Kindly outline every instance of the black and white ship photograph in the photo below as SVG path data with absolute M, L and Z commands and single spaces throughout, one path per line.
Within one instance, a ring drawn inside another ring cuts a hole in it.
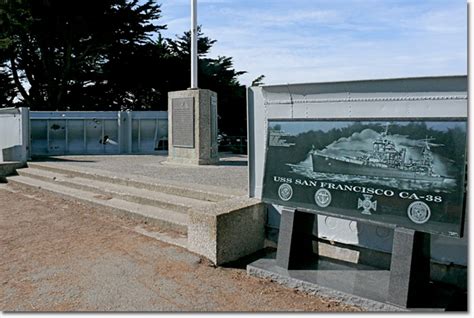
M 447 145 L 436 142 L 435 138 L 427 135 L 421 139 L 411 139 L 409 135 L 390 134 L 390 122 L 386 122 L 385 128 L 381 128 L 377 131 L 370 128 L 366 128 L 359 132 L 354 132 L 350 137 L 342 137 L 321 149 L 311 148 L 306 159 L 298 164 L 289 164 L 294 172 L 309 177 L 345 181 L 356 181 L 364 183 L 378 184 L 412 190 L 423 189 L 427 187 L 434 188 L 439 191 L 448 192 L 452 191 L 456 185 L 456 178 L 454 174 L 458 173 L 455 160 L 442 156 L 451 153 L 452 144 Z M 465 127 L 457 122 L 445 122 L 437 126 L 433 123 L 420 124 L 421 130 L 430 124 L 432 130 L 451 135 L 458 133 L 465 132 Z M 449 148 L 444 151 L 437 151 L 440 147 Z M 408 124 L 416 125 L 412 121 Z

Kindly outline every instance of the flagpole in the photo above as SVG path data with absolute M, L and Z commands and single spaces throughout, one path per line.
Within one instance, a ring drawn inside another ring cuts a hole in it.
M 191 89 L 198 89 L 198 61 L 197 38 L 197 0 L 191 0 Z

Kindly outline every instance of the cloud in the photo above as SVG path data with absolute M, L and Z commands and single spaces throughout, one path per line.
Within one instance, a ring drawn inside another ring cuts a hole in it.
M 190 22 L 189 18 L 181 18 L 169 19 L 169 20 L 165 18 L 165 19 L 160 20 L 161 25 L 162 24 L 166 24 L 169 31 L 170 30 L 183 30 L 190 27 Z
M 266 10 L 258 10 L 238 11 L 229 8 L 220 10 L 220 14 L 228 16 L 238 21 L 240 26 L 244 25 L 244 26 L 257 28 L 266 27 L 276 27 L 280 28 L 296 24 L 308 24 L 329 23 L 333 23 L 340 19 L 339 14 L 333 10 L 297 10 L 286 12 L 274 12 Z
M 392 0 L 381 1 L 369 0 L 330 0 L 259 1 L 199 0 L 199 22 L 202 26 L 204 33 L 217 41 L 210 53 L 212 57 L 223 55 L 233 57 L 235 69 L 249 71 L 239 79 L 246 85 L 261 74 L 267 75 L 264 82 L 268 84 L 418 76 L 467 74 L 467 29 L 466 4 L 461 1 L 443 0 L 438 1 Z M 189 29 L 189 0 L 167 1 L 163 2 L 163 21 L 169 25 L 165 36 L 173 36 Z
M 333 157 L 346 157 L 355 158 L 362 157 L 373 152 L 373 142 L 380 137 L 380 132 L 377 132 L 371 129 L 365 129 L 360 132 L 356 132 L 348 137 L 343 137 L 330 144 L 319 152 Z M 409 162 L 410 160 L 423 160 L 422 147 L 423 144 L 416 140 L 410 139 L 409 136 L 395 135 L 389 135 L 388 139 L 393 142 L 397 151 L 401 151 L 404 148 L 406 152 L 406 157 L 405 162 Z M 435 172 L 442 175 L 448 175 L 448 168 L 447 159 L 437 154 L 432 153 L 434 161 L 433 166 Z

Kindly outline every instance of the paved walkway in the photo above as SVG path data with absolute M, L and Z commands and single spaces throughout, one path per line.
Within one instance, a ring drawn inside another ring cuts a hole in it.
M 234 268 L 213 267 L 204 259 L 183 249 L 160 242 L 148 236 L 140 234 L 144 228 L 150 233 L 158 229 L 103 213 L 96 209 L 37 190 L 28 190 L 10 185 L 0 184 L 0 304 L 0 310 L 5 311 L 252 311 L 350 311 L 356 308 L 295 291 L 271 282 L 247 276 L 244 269 Z

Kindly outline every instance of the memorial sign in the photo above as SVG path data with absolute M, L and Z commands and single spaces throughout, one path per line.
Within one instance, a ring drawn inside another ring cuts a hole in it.
M 194 148 L 194 98 L 174 98 L 172 101 L 172 142 L 174 147 L 179 147 Z
M 268 140 L 263 191 L 263 200 L 268 203 L 316 211 L 321 214 L 338 215 L 357 220 L 366 220 L 395 225 L 419 231 L 461 238 L 464 218 L 465 192 L 466 137 L 467 124 L 465 119 L 422 119 L 376 120 L 363 119 L 358 121 L 350 120 L 270 120 L 268 126 Z

